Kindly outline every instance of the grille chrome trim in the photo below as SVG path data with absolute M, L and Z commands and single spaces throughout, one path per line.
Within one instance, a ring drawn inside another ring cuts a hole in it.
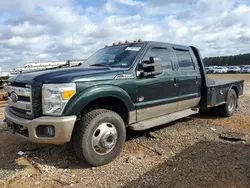
M 31 89 L 29 88 L 16 87 L 12 86 L 8 86 L 7 89 L 8 93 L 14 92 L 18 95 L 21 96 L 30 97 L 31 95 Z
M 8 85 L 7 89 L 8 95 L 8 105 L 14 108 L 10 108 L 15 112 L 18 113 L 18 116 L 30 118 L 33 118 L 33 114 L 32 97 L 32 88 L 30 85 L 26 84 L 25 87 Z M 13 93 L 17 94 L 18 97 L 20 97 L 18 100 L 13 102 L 13 101 L 10 96 L 11 96 L 11 93 Z M 25 100 L 22 97 L 25 97 L 29 99 Z M 18 112 L 18 110 L 23 110 L 23 112 Z M 30 101 L 27 101 L 28 100 Z
M 8 98 L 8 103 L 10 107 L 14 107 L 20 109 L 28 111 L 31 111 L 32 106 L 31 108 L 31 103 L 29 102 L 19 101 L 18 100 L 15 104 L 9 96 Z

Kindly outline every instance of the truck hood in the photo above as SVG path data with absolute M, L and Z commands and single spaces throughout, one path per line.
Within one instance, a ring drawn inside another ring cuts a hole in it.
M 20 74 L 16 76 L 11 77 L 9 80 L 11 82 L 19 82 L 28 84 L 33 85 L 35 85 L 43 83 L 64 83 L 71 82 L 77 79 L 82 80 L 90 78 L 99 80 L 102 79 L 114 79 L 115 76 L 123 72 L 121 69 L 112 69 L 105 67 L 72 67 L 68 68 L 65 68 L 49 70 L 40 71 L 27 73 Z

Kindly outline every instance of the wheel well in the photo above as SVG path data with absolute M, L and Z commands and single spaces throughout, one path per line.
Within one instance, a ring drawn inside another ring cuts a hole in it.
M 231 89 L 235 90 L 237 97 L 238 99 L 238 88 L 235 86 L 234 85 Z
M 105 98 L 100 98 L 95 100 L 91 102 L 81 111 L 81 115 L 83 115 L 95 109 L 106 109 L 111 110 L 115 112 L 120 115 L 123 120 L 126 126 L 129 122 L 129 111 L 126 105 L 121 99 L 114 97 L 103 97 Z

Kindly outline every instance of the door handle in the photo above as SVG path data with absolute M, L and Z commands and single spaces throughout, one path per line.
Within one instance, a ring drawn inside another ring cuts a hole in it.
M 177 82 L 177 78 L 174 78 L 174 86 L 177 87 L 178 86 Z

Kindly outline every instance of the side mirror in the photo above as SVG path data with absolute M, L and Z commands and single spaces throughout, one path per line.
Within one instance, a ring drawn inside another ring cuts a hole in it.
M 150 57 L 149 60 L 143 61 L 141 65 L 140 63 L 140 68 L 139 68 L 141 72 L 141 77 L 149 77 L 158 75 L 162 74 L 163 70 L 162 64 L 160 62 L 160 58 Z

